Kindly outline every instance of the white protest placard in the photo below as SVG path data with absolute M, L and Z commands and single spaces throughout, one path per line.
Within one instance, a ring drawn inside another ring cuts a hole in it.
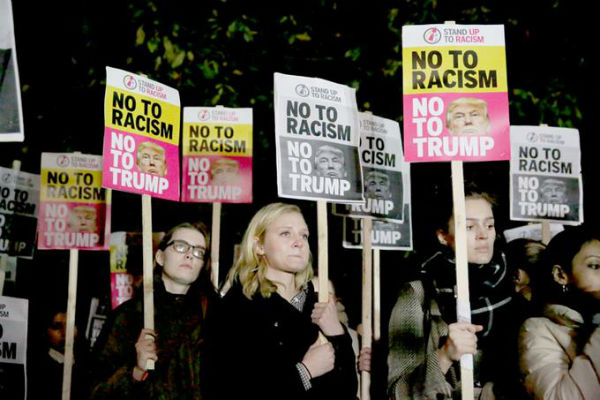
M 579 133 L 577 129 L 537 126 L 511 126 L 511 143 L 512 147 L 510 189 L 510 215 L 512 220 L 527 221 L 550 221 L 573 225 L 583 223 L 583 196 L 580 158 Z
M 26 370 L 27 336 L 28 301 L 24 299 L 0 296 L 0 398 L 5 399 L 26 399 Z
M 410 179 L 410 165 L 405 162 L 402 149 L 402 141 L 399 124 L 395 121 L 376 116 L 370 113 L 359 113 L 360 137 L 360 151 L 365 202 L 361 204 L 333 205 L 333 215 L 383 219 L 396 222 L 403 222 L 404 198 L 404 182 Z
M 14 31 L 12 8 L 10 0 L 0 0 L 0 142 L 24 141 L 23 121 L 21 97 L 21 89 L 18 70 Z
M 358 147 L 359 143 L 358 113 L 355 94 L 355 89 L 318 78 L 312 78 L 275 73 L 275 83 L 274 96 L 278 191 L 279 197 L 347 203 L 364 202 Z
M 515 228 L 504 230 L 503 234 L 506 241 L 507 242 L 518 239 L 528 239 L 537 241 L 541 242 L 543 238 L 542 231 L 542 226 L 541 222 L 536 224 L 530 224 L 522 226 Z M 560 232 L 564 230 L 563 224 L 553 223 L 549 224 L 551 238 Z
M 29 259 L 33 258 L 33 253 L 35 246 L 35 236 L 39 203 L 39 191 L 40 179 L 38 175 L 0 167 L 0 253 L 5 253 L 9 255 Z
M 373 220 L 371 233 L 372 243 L 372 248 L 380 250 L 397 250 L 410 251 L 413 249 L 410 205 L 405 203 L 405 217 L 404 222 L 400 223 L 391 221 L 377 220 Z M 343 240 L 342 244 L 344 248 L 353 249 L 362 249 L 362 233 L 363 235 L 362 219 L 358 219 L 345 217 L 343 224 Z

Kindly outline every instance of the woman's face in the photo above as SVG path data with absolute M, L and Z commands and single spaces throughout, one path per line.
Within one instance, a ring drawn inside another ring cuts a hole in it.
M 492 259 L 496 234 L 494 222 L 494 217 L 490 203 L 487 200 L 479 198 L 467 198 L 465 202 L 466 212 L 467 245 L 468 263 L 481 264 L 486 264 Z M 447 233 L 440 234 L 443 238 L 443 243 L 455 249 L 455 243 L 454 239 L 455 231 L 453 217 L 449 222 L 449 228 Z
M 162 278 L 168 291 L 171 284 L 175 284 L 179 286 L 189 287 L 197 279 L 204 264 L 204 258 L 195 257 L 192 253 L 191 247 L 184 253 L 177 252 L 174 245 L 168 245 L 164 251 L 158 250 L 156 255 L 158 263 L 163 266 Z M 182 228 L 176 230 L 172 236 L 170 242 L 177 241 L 182 241 L 193 247 L 198 247 L 206 249 L 206 242 L 203 234 L 195 229 Z
M 289 212 L 281 215 L 272 222 L 267 228 L 264 235 L 264 239 L 262 243 L 257 243 L 257 253 L 266 257 L 268 270 L 272 272 L 295 273 L 303 271 L 307 267 L 309 260 L 308 228 L 302 215 L 296 212 Z
M 593 240 L 584 244 L 572 260 L 572 275 L 571 279 L 573 284 L 581 291 L 594 297 L 595 299 L 600 300 L 600 241 Z

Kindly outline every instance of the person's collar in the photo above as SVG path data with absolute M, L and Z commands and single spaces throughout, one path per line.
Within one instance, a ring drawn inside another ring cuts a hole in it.
M 558 324 L 573 328 L 576 328 L 582 325 L 584 321 L 582 314 L 575 310 L 567 306 L 560 304 L 547 304 L 544 309 L 543 315 L 554 322 L 558 323 Z

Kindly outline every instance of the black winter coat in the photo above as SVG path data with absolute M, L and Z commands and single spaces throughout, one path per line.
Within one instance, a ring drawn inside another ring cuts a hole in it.
M 301 361 L 307 350 L 318 339 L 319 327 L 312 323 L 310 316 L 317 298 L 313 286 L 309 283 L 307 298 L 302 313 L 275 292 L 268 298 L 262 298 L 258 293 L 251 301 L 243 295 L 240 285 L 234 285 L 223 299 L 215 323 L 210 322 L 209 347 L 214 358 L 213 367 L 209 373 L 214 373 L 211 383 L 214 398 L 221 400 L 257 399 L 266 400 L 322 400 L 355 400 L 357 390 L 357 378 L 355 366 L 355 358 L 349 334 L 327 337 L 334 347 L 335 353 L 335 365 L 333 370 L 323 376 L 311 379 L 312 389 L 305 391 L 296 364 Z

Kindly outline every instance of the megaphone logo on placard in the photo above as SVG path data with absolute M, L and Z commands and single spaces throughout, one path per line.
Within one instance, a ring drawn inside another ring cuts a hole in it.
M 534 143 L 538 142 L 538 137 L 537 133 L 533 132 L 528 132 L 526 136 L 528 141 L 532 143 Z
M 69 162 L 69 157 L 65 155 L 62 155 L 57 158 L 57 165 L 61 167 L 66 167 L 69 165 L 70 161 Z
M 299 84 L 295 87 L 295 91 L 299 96 L 306 97 L 309 95 L 309 90 L 307 86 L 303 84 Z
M 137 86 L 137 82 L 135 78 L 131 75 L 125 75 L 123 79 L 124 86 L 131 90 L 134 90 Z
M 434 44 L 438 43 L 441 39 L 441 31 L 436 27 L 431 27 L 424 32 L 424 36 L 423 36 L 425 41 L 430 44 Z

